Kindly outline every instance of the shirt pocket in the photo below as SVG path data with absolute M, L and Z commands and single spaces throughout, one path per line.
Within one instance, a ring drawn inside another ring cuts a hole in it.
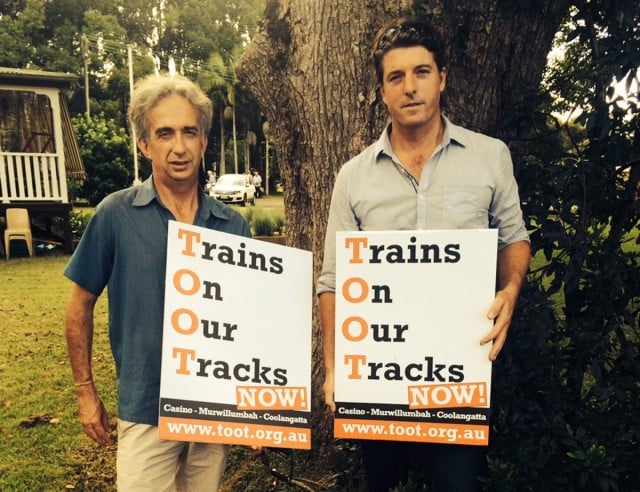
M 479 186 L 453 186 L 443 188 L 442 206 L 443 220 L 448 227 L 464 229 L 477 228 L 483 229 L 489 226 L 488 218 L 491 198 L 489 189 Z

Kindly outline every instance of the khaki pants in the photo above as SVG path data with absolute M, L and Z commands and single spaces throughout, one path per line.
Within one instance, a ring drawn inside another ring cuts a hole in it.
M 158 428 L 154 426 L 118 420 L 117 487 L 119 492 L 214 492 L 219 488 L 229 449 L 227 445 L 160 440 L 158 436 Z

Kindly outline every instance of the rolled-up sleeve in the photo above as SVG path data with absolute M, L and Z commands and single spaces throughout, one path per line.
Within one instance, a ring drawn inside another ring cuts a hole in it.
M 348 180 L 347 175 L 349 171 L 349 166 L 345 165 L 341 169 L 336 179 L 332 195 L 324 247 L 324 253 L 322 269 L 317 283 L 317 287 L 316 291 L 318 295 L 325 292 L 334 292 L 336 281 L 336 231 L 358 230 L 358 225 L 354 214 L 350 204 L 349 195 L 347 184 Z
M 524 223 L 517 184 L 513 172 L 513 166 L 509 150 L 505 144 L 501 143 L 497 179 L 497 187 L 490 206 L 489 213 L 490 228 L 498 228 L 498 248 L 502 249 L 510 244 L 521 241 L 529 241 L 529 237 Z

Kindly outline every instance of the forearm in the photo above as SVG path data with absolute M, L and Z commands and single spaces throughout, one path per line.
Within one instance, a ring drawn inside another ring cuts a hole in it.
M 93 319 L 94 308 L 97 297 L 76 284 L 73 288 L 67 304 L 65 323 L 65 328 L 68 354 L 72 370 L 78 404 L 78 416 L 84 432 L 92 439 L 104 446 L 111 444 L 109 419 L 103 403 L 100 399 L 93 379 L 91 363 L 93 332 L 94 328 Z
M 509 245 L 501 250 L 498 254 L 498 290 L 509 294 L 515 300 L 518 296 L 523 283 L 528 271 L 531 257 L 530 246 L 528 242 L 524 241 L 520 241 Z
M 335 365 L 335 293 L 331 292 L 326 292 L 319 295 L 319 303 L 321 323 L 323 339 L 323 356 L 325 373 L 325 377 L 333 377 Z
M 78 286 L 74 285 L 67 304 L 65 322 L 65 331 L 68 354 L 75 384 L 83 383 L 92 380 L 92 371 L 91 366 L 93 331 L 93 311 L 97 297 Z

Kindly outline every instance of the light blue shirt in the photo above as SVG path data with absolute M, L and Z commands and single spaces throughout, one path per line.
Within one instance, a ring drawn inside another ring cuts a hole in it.
M 516 242 L 529 240 L 523 219 L 510 153 L 506 145 L 501 141 L 453 124 L 443 116 L 444 132 L 442 141 L 424 167 L 419 183 L 404 169 L 391 146 L 388 126 L 377 141 L 343 166 L 337 175 L 333 191 L 327 228 L 322 271 L 318 281 L 317 293 L 335 291 L 335 241 L 336 231 L 362 230 L 478 229 L 491 228 L 498 229 L 498 249 Z

